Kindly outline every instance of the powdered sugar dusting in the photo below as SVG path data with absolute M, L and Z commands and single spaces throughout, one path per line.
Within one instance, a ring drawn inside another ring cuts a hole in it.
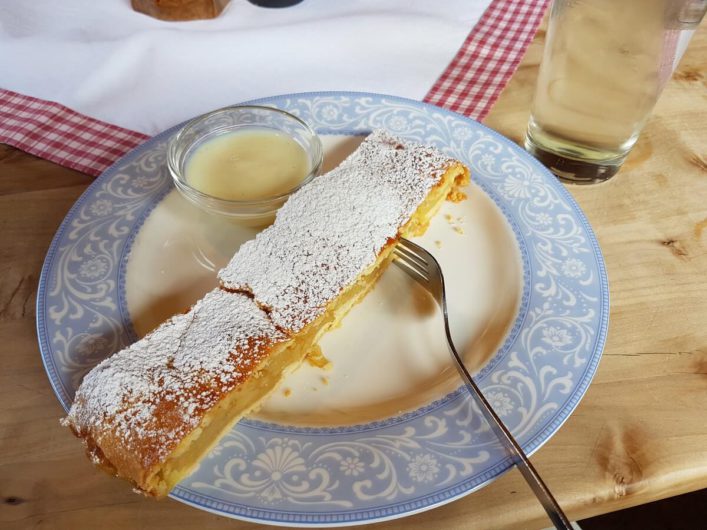
M 219 276 L 223 286 L 246 294 L 217 289 L 209 293 L 187 313 L 173 317 L 138 342 L 102 362 L 85 377 L 64 424 L 71 426 L 86 443 L 91 456 L 97 461 L 109 460 L 117 468 L 146 470 L 169 455 L 179 442 L 199 424 L 207 410 L 254 373 L 254 369 L 269 353 L 271 345 L 283 341 L 317 317 L 340 292 L 375 262 L 382 247 L 399 235 L 399 231 L 453 161 L 432 148 L 408 144 L 382 131 L 376 131 L 338 168 L 308 184 L 291 197 L 278 213 L 275 224 L 244 245 Z
M 82 434 L 90 433 L 99 444 L 103 433 L 118 439 L 125 449 L 135 452 L 144 467 L 166 456 L 182 438 L 198 424 L 204 413 L 251 372 L 267 352 L 268 346 L 288 338 L 273 326 L 267 315 L 247 296 L 216 289 L 208 294 L 187 313 L 173 317 L 141 340 L 102 362 L 87 375 L 79 389 L 66 422 Z
M 279 211 L 274 224 L 244 245 L 218 276 L 225 288 L 250 292 L 260 305 L 269 309 L 272 320 L 280 328 L 297 332 L 323 312 L 328 303 L 372 264 L 385 244 L 398 236 L 400 230 L 453 161 L 433 148 L 407 143 L 380 130 L 372 133 L 351 156 L 336 169 L 316 179 L 293 195 Z

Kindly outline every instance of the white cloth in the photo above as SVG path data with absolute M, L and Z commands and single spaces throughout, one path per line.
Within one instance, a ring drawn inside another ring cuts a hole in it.
M 447 66 L 491 0 L 305 0 L 296 6 L 277 10 L 257 7 L 244 0 L 233 0 L 217 19 L 177 23 L 160 21 L 133 11 L 128 0 L 30 0 L 1 0 L 0 5 L 0 87 L 60 103 L 91 116 L 151 135 L 190 117 L 226 105 L 264 96 L 304 91 L 349 90 L 385 93 L 421 99 Z

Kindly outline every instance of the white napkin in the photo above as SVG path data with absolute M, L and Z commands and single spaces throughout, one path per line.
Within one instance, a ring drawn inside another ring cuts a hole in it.
M 94 3 L 83 0 L 3 0 L 0 4 L 0 87 L 58 102 L 83 113 L 131 129 L 153 134 L 190 117 L 223 106 L 264 96 L 305 91 L 334 90 L 369 91 L 421 99 L 445 69 L 491 0 L 306 0 L 293 7 L 278 9 L 259 8 L 243 0 L 233 0 L 217 19 L 188 22 L 163 22 L 133 11 L 128 0 L 103 0 Z

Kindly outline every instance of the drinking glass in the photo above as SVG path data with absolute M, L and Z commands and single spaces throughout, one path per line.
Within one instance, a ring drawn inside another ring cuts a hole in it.
M 707 0 L 554 0 L 551 10 L 544 54 L 540 68 L 536 91 L 525 140 L 525 148 L 562 180 L 574 183 L 592 183 L 606 181 L 618 171 L 637 139 L 642 128 L 707 8 Z

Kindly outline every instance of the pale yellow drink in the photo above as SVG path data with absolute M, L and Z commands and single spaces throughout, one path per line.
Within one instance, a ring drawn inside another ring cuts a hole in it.
M 614 174 L 634 144 L 672 70 L 675 51 L 676 19 L 685 0 L 555 0 L 526 139 L 526 148 L 558 175 L 576 181 L 601 180 Z
M 303 181 L 310 171 L 308 156 L 302 147 L 289 136 L 271 130 L 254 128 L 247 130 L 221 135 L 207 141 L 198 147 L 188 160 L 185 167 L 185 176 L 188 184 L 199 191 L 221 199 L 247 201 L 270 198 L 287 193 Z

